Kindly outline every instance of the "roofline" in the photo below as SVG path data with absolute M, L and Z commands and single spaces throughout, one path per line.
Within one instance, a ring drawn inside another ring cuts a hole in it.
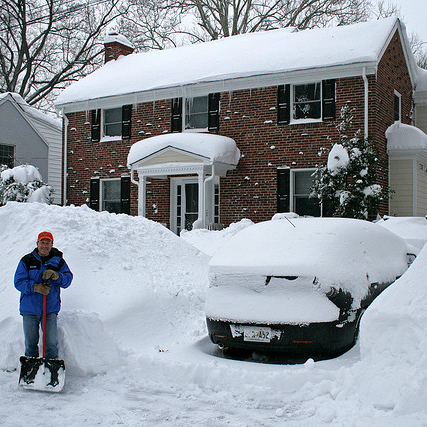
M 0 102 L 1 106 L 5 101 L 9 100 L 18 112 L 29 125 L 33 130 L 40 138 L 46 146 L 48 148 L 49 148 L 49 144 L 45 138 L 38 130 L 27 116 L 24 111 L 19 105 L 19 104 L 14 98 L 10 92 L 3 99 L 4 102 Z
M 369 75 L 376 74 L 378 61 L 366 61 L 347 64 L 342 64 L 319 68 L 299 69 L 288 71 L 254 75 L 243 77 L 238 77 L 190 83 L 186 85 L 154 88 L 149 90 L 118 95 L 108 96 L 68 103 L 56 104 L 57 109 L 67 113 L 103 108 L 110 108 L 130 104 L 136 104 L 180 97 L 190 97 L 206 95 L 210 93 L 236 91 L 234 90 L 254 89 L 285 84 L 305 83 L 333 78 L 345 78 L 362 76 L 364 71 Z

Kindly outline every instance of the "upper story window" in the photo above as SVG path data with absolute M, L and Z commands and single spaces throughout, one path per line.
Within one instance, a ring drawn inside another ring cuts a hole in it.
M 396 91 L 394 91 L 394 119 L 395 123 L 396 121 L 400 122 L 401 120 L 401 94 Z
M 5 165 L 9 167 L 9 168 L 13 168 L 14 166 L 14 146 L 0 144 L 0 166 Z
M 201 97 L 187 98 L 185 101 L 185 116 L 184 129 L 187 130 L 199 129 L 203 130 L 207 130 L 208 126 L 208 96 L 203 96 Z
M 123 105 L 125 106 L 115 108 L 92 110 L 91 125 L 91 138 L 92 142 L 97 142 L 101 140 L 101 138 L 110 139 L 129 139 L 131 136 L 131 123 L 132 105 Z
M 172 132 L 195 131 L 218 130 L 219 127 L 220 93 L 215 93 L 204 96 L 188 98 L 176 98 L 172 100 L 172 111 L 171 128 Z
M 319 82 L 300 85 L 293 85 L 292 108 L 293 115 L 292 116 L 293 120 L 308 119 L 321 119 L 321 84 Z
M 112 109 L 107 109 L 103 110 L 103 129 L 102 136 L 122 136 L 122 108 L 114 108 Z
M 277 105 L 277 118 L 278 124 L 295 124 L 314 121 L 331 120 L 335 120 L 335 79 L 318 82 L 291 85 L 289 84 L 278 86 Z

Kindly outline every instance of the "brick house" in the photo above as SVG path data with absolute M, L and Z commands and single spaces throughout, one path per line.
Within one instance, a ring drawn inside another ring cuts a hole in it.
M 318 201 L 308 197 L 312 171 L 324 159 L 331 144 L 339 141 L 336 126 L 340 110 L 345 104 L 354 108 L 354 129 L 372 137 L 377 145 L 385 167 L 378 182 L 388 186 L 386 129 L 395 122 L 410 124 L 417 69 L 410 51 L 404 26 L 396 17 L 383 20 L 339 27 L 293 32 L 291 28 L 244 35 L 161 51 L 134 54 L 131 43 L 117 35 L 110 35 L 106 42 L 106 65 L 65 90 L 58 97 L 57 106 L 64 114 L 64 201 L 78 205 L 87 204 L 94 209 L 142 215 L 164 224 L 177 234 L 198 219 L 202 226 L 218 223 L 226 225 L 246 217 L 255 222 L 269 219 L 277 212 L 293 211 L 302 215 L 322 215 Z M 379 214 L 389 214 L 389 206 L 385 200 Z

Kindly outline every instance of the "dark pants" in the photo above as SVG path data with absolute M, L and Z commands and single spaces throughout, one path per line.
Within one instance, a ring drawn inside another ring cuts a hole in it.
M 39 349 L 38 345 L 39 339 L 39 327 L 42 323 L 43 317 L 42 315 L 23 315 L 23 325 L 25 341 L 25 356 L 30 357 L 39 357 Z M 51 313 L 46 315 L 46 359 L 58 359 L 57 327 L 57 313 Z

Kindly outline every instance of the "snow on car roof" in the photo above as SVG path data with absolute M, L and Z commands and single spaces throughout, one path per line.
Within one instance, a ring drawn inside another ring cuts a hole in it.
M 287 219 L 273 220 L 256 224 L 243 230 L 230 239 L 220 252 L 213 256 L 210 262 L 211 272 L 223 274 L 257 274 L 283 276 L 306 276 L 315 277 L 326 286 L 336 285 L 351 292 L 356 299 L 360 299 L 365 295 L 368 284 L 376 282 L 384 283 L 393 281 L 407 269 L 406 250 L 407 246 L 403 239 L 376 224 L 361 220 L 338 218 L 295 218 L 289 221 Z

